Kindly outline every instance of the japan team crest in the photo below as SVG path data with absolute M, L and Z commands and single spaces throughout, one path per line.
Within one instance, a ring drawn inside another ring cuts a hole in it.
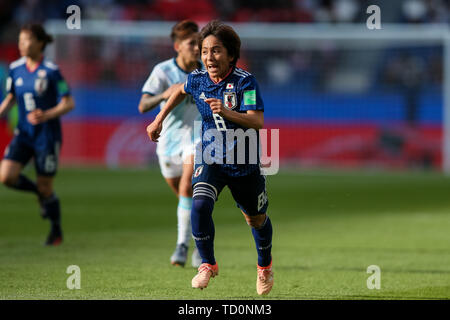
M 34 89 L 38 95 L 42 95 L 46 90 L 48 85 L 48 81 L 47 78 L 43 77 L 38 77 L 35 81 Z
M 224 92 L 224 104 L 227 109 L 233 110 L 237 105 L 236 93 L 234 92 Z

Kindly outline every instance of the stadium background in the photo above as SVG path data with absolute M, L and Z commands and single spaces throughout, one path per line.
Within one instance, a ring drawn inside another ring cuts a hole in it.
M 265 112 L 266 128 L 280 128 L 280 158 L 283 165 L 290 164 L 306 167 L 352 168 L 356 167 L 440 169 L 442 164 L 443 83 L 443 44 L 415 44 L 404 47 L 391 43 L 376 49 L 339 47 L 336 41 L 328 40 L 303 49 L 282 45 L 269 48 L 247 48 L 243 43 L 242 58 L 239 65 L 253 73 L 259 81 L 267 107 Z M 55 59 L 72 89 L 77 109 L 64 118 L 64 144 L 61 156 L 61 165 L 96 164 L 114 166 L 143 166 L 156 163 L 154 145 L 146 142 L 145 126 L 157 112 L 140 117 L 137 108 L 141 88 L 153 66 L 161 60 L 172 57 L 174 53 L 168 38 L 150 41 L 144 37 L 123 36 L 113 40 L 108 36 L 78 36 L 76 30 L 57 37 L 49 56 Z M 448 9 L 446 1 L 359 1 L 349 0 L 327 1 L 312 0 L 256 1 L 222 1 L 204 0 L 191 2 L 182 0 L 129 1 L 44 1 L 3 1 L 0 58 L 0 80 L 4 83 L 9 63 L 18 57 L 16 39 L 19 26 L 27 20 L 47 22 L 52 19 L 67 19 L 66 8 L 71 4 L 80 5 L 82 24 L 89 20 L 114 22 L 171 21 L 192 18 L 201 25 L 214 18 L 235 23 L 285 23 L 329 25 L 347 23 L 364 26 L 368 17 L 365 9 L 371 4 L 380 4 L 382 23 L 415 23 L 420 24 L 448 22 Z M 11 136 L 11 129 L 1 119 L 0 136 L 0 150 L 4 149 Z
M 445 49 L 442 41 L 427 41 L 434 36 L 416 30 L 439 22 L 436 32 L 447 30 L 450 16 L 448 1 L 430 0 L 367 1 L 345 0 L 221 1 L 217 0 L 89 1 L 57 1 L 23 0 L 19 1 L 0 1 L 0 83 L 5 80 L 9 63 L 18 58 L 17 37 L 20 25 L 30 20 L 43 21 L 48 27 L 55 21 L 61 21 L 54 43 L 48 47 L 47 56 L 55 59 L 73 92 L 77 109 L 63 117 L 64 138 L 60 170 L 55 181 L 55 189 L 61 200 L 64 244 L 57 248 L 44 248 L 40 245 L 48 231 L 48 224 L 40 219 L 35 197 L 0 186 L 0 299 L 257 299 L 255 288 L 255 251 L 251 234 L 228 191 L 223 190 L 214 212 L 216 231 L 215 245 L 221 273 L 206 290 L 196 291 L 189 287 L 195 268 L 171 268 L 169 261 L 176 237 L 176 199 L 164 182 L 156 162 L 155 145 L 148 140 L 144 129 L 156 113 L 139 115 L 137 107 L 143 84 L 154 64 L 175 54 L 168 39 L 169 26 L 180 19 L 191 18 L 202 24 L 215 17 L 240 26 L 252 22 L 250 30 L 238 29 L 244 38 L 240 64 L 255 75 L 261 86 L 265 105 L 265 127 L 280 129 L 280 172 L 268 178 L 269 213 L 274 227 L 273 248 L 275 285 L 268 299 L 448 299 L 450 295 L 450 201 L 448 195 L 450 180 L 441 173 L 445 93 L 444 87 Z M 382 31 L 366 29 L 366 8 L 373 4 L 380 5 L 382 27 L 389 31 L 388 23 L 404 26 L 410 39 L 406 45 L 402 34 L 388 41 L 372 42 L 369 38 Z M 80 5 L 82 30 L 65 29 L 66 9 L 71 4 Z M 13 111 L 7 119 L 0 119 L 0 153 L 10 140 L 16 116 Z M 366 267 L 374 264 L 380 266 L 382 273 L 381 290 L 368 290 Z M 66 288 L 67 267 L 74 264 L 82 269 L 81 291 Z M 361 29 L 361 35 L 348 41 L 315 38 L 334 29 L 334 36 Z M 33 166 L 27 166 L 24 174 L 34 178 Z M 98 27 L 96 35 L 86 35 L 94 25 Z M 135 34 L 126 34 L 131 24 Z M 301 41 L 293 40 L 299 34 L 303 34 Z

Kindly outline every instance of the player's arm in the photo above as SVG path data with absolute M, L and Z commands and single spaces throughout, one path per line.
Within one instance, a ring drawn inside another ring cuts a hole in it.
M 144 113 L 150 111 L 156 107 L 163 101 L 164 101 L 168 100 L 172 93 L 177 89 L 179 84 L 174 84 L 167 89 L 162 93 L 157 95 L 153 95 L 146 93 L 143 94 L 139 103 L 138 109 L 140 113 Z
M 214 114 L 217 114 L 230 121 L 238 124 L 244 127 L 249 128 L 257 129 L 262 129 L 264 124 L 264 115 L 263 111 L 259 110 L 247 110 L 246 113 L 241 113 L 230 110 L 224 107 L 222 100 L 214 98 L 209 98 L 204 101 L 209 104 L 211 109 Z
M 59 103 L 54 107 L 44 111 L 40 109 L 36 109 L 28 114 L 27 117 L 29 122 L 34 125 L 45 122 L 52 119 L 57 118 L 65 114 L 74 109 L 75 105 L 73 98 L 69 95 L 64 95 L 61 99 Z
M 170 96 L 163 108 L 158 114 L 153 122 L 147 126 L 147 133 L 150 139 L 155 142 L 158 142 L 158 139 L 162 130 L 162 123 L 169 113 L 179 104 L 184 100 L 187 94 L 184 89 L 184 84 L 177 84 L 177 86 L 173 93 Z
M 0 105 L 0 118 L 7 114 L 10 109 L 15 105 L 16 101 L 15 97 L 12 93 L 8 93 L 7 95 Z

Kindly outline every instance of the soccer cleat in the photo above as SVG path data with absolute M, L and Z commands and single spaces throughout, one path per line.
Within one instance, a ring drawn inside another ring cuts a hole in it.
M 272 268 L 272 261 L 269 266 L 265 267 L 260 267 L 258 264 L 257 269 L 257 281 L 256 285 L 257 293 L 260 295 L 264 295 L 268 294 L 271 290 L 273 286 L 274 282 L 274 280 Z
M 218 273 L 218 264 L 213 265 L 206 263 L 202 263 L 198 269 L 198 273 L 197 274 L 192 280 L 192 287 L 195 288 L 203 289 L 207 287 L 210 279 L 211 277 L 215 277 Z
M 188 248 L 187 246 L 183 244 L 179 244 L 176 248 L 170 259 L 172 265 L 176 266 L 180 266 L 184 267 L 185 264 L 187 260 L 187 256 Z
M 191 263 L 194 268 L 198 268 L 201 264 L 202 263 L 202 259 L 197 248 L 195 247 L 193 251 L 192 257 L 191 259 Z
M 47 238 L 46 243 L 45 241 L 45 246 L 57 246 L 61 244 L 63 240 L 63 236 L 62 231 L 59 227 L 59 229 L 53 229 L 53 227 L 50 233 Z

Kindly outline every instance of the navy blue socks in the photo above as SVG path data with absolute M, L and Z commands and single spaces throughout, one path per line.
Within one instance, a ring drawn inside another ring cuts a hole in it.
M 59 230 L 60 226 L 60 205 L 59 198 L 54 194 L 48 198 L 42 200 L 42 204 L 45 209 L 46 217 L 50 220 L 52 229 L 57 230 Z
M 32 193 L 38 194 L 38 191 L 36 183 L 35 183 L 29 179 L 25 176 L 21 174 L 18 179 L 15 185 L 11 186 L 11 187 L 15 189 L 30 192 L 34 192 Z
M 270 220 L 267 215 L 264 223 L 258 228 L 252 228 L 252 232 L 255 242 L 258 255 L 258 266 L 263 267 L 269 266 L 272 260 L 271 254 L 272 242 L 272 225 Z
M 199 253 L 202 258 L 202 263 L 207 263 L 213 265 L 216 263 L 214 255 L 214 240 L 215 230 L 212 215 L 215 201 L 211 197 L 203 196 L 194 196 L 192 204 L 191 217 L 192 233 L 198 249 Z

